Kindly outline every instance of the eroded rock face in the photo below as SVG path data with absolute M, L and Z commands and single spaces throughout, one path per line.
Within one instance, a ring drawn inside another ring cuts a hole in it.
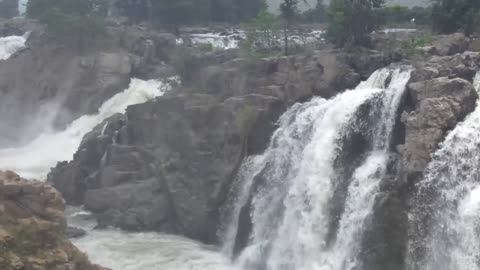
M 153 32 L 138 28 L 119 28 L 108 28 L 108 44 L 101 40 L 84 48 L 80 48 L 57 38 L 45 34 L 39 29 L 32 32 L 27 42 L 27 47 L 5 61 L 0 61 L 0 129 L 7 146 L 33 139 L 27 135 L 41 133 L 45 127 L 62 128 L 73 120 L 85 114 L 94 114 L 105 101 L 128 87 L 132 76 L 139 76 L 148 77 L 149 66 L 161 66 L 161 61 L 168 61 L 169 52 L 175 45 L 175 40 L 172 35 Z M 23 21 L 16 23 L 12 20 L 7 23 L 17 26 Z M 25 138 L 18 138 L 18 134 L 25 134 Z
M 300 101 L 305 101 L 314 96 L 329 98 L 346 89 L 353 89 L 361 80 L 366 78 L 377 69 L 388 65 L 392 59 L 377 51 L 361 50 L 355 53 L 349 53 L 339 50 L 320 50 L 308 55 L 274 58 L 267 58 L 254 61 L 238 58 L 205 68 L 200 71 L 198 76 L 198 82 L 195 86 L 195 91 L 212 94 L 221 98 L 244 95 L 253 93 L 277 97 L 282 100 L 288 106 Z
M 19 269 L 30 270 L 101 270 L 102 268 L 91 264 L 86 257 L 66 239 L 66 223 L 64 215 L 64 201 L 60 193 L 50 186 L 43 183 L 24 180 L 12 172 L 0 172 L 0 270 L 15 270 Z
M 477 70 L 480 57 L 479 53 L 464 53 L 464 54 L 447 57 L 434 57 L 429 61 L 420 65 L 412 74 L 411 82 L 407 85 L 407 106 L 401 117 L 401 121 L 405 124 L 405 144 L 400 149 L 404 159 L 406 175 L 410 177 L 421 175 L 426 166 L 431 159 L 431 155 L 438 149 L 438 144 L 444 139 L 446 132 L 454 128 L 458 122 L 462 121 L 466 115 L 474 110 L 478 96 L 472 84 L 472 80 Z
M 219 210 L 226 198 L 231 183 L 245 155 L 261 152 L 267 144 L 278 117 L 284 110 L 283 102 L 277 98 L 259 95 L 251 95 L 229 98 L 222 102 L 210 95 L 195 95 L 191 96 L 168 96 L 159 98 L 154 101 L 129 107 L 125 116 L 118 115 L 107 120 L 108 124 L 104 130 L 105 123 L 101 124 L 85 137 L 72 162 L 59 164 L 49 175 L 48 180 L 64 194 L 67 202 L 74 204 L 85 204 L 85 208 L 97 214 L 100 226 L 114 225 L 128 230 L 155 230 L 181 234 L 207 242 L 214 242 L 219 224 Z

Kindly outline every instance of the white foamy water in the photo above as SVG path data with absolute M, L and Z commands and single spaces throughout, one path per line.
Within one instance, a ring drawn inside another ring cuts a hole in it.
M 420 212 L 412 216 L 412 220 L 419 228 L 417 232 L 428 231 L 428 235 L 423 239 L 411 240 L 411 249 L 424 246 L 425 256 L 416 260 L 414 253 L 410 262 L 410 269 L 435 270 L 473 270 L 480 269 L 480 162 L 480 105 L 477 101 L 477 108 L 447 136 L 440 149 L 434 154 L 433 161 L 428 165 L 424 179 L 419 185 L 420 194 L 417 199 L 420 203 L 417 207 L 421 207 Z M 480 72 L 475 78 L 476 91 L 480 90 Z M 430 222 L 425 223 L 425 211 Z M 426 226 L 422 224 L 430 224 Z
M 231 265 L 230 260 L 223 256 L 212 246 L 207 246 L 185 238 L 176 236 L 153 233 L 128 233 L 117 230 L 93 230 L 95 223 L 88 220 L 89 214 L 78 209 L 71 208 L 67 210 L 67 215 L 70 225 L 86 230 L 87 234 L 85 237 L 73 240 L 75 245 L 88 255 L 89 259 L 95 263 L 116 270 L 154 270 L 158 269 L 165 270 L 238 270 Z
M 45 132 L 29 143 L 19 148 L 12 148 L 0 149 L 0 169 L 14 171 L 25 178 L 32 179 L 44 180 L 51 167 L 55 166 L 58 161 L 70 161 L 77 149 L 84 135 L 90 131 L 97 125 L 110 116 L 116 113 L 123 113 L 128 106 L 145 102 L 163 94 L 170 89 L 169 85 L 162 82 L 153 80 L 149 81 L 145 81 L 137 79 L 133 79 L 129 88 L 122 92 L 117 94 L 105 102 L 100 108 L 98 113 L 94 115 L 85 115 L 72 122 L 66 129 L 61 131 L 53 130 Z
M 245 34 L 243 31 L 239 31 L 236 33 L 228 33 L 223 35 L 219 33 L 196 34 L 192 34 L 190 37 L 193 45 L 197 45 L 202 44 L 210 44 L 213 48 L 218 49 L 226 49 L 224 50 L 238 48 L 241 40 L 245 38 Z
M 25 43 L 28 36 L 28 34 L 23 35 L 25 36 L 16 36 L 0 37 L 0 60 L 5 60 L 7 59 L 16 52 L 21 49 L 25 47 Z
M 231 210 L 234 214 L 230 219 L 231 224 L 226 228 L 224 237 L 226 244 L 224 249 L 227 254 L 232 254 L 235 244 L 235 236 L 238 229 L 239 212 L 248 202 L 252 193 L 250 214 L 253 226 L 249 242 L 235 262 L 244 269 L 256 268 L 274 270 L 309 270 L 313 269 L 332 270 L 352 269 L 363 227 L 363 221 L 371 214 L 377 188 L 387 164 L 389 142 L 399 104 L 409 77 L 409 71 L 392 71 L 385 69 L 374 73 L 369 80 L 361 84 L 354 90 L 345 92 L 330 100 L 316 98 L 304 104 L 296 104 L 280 118 L 280 127 L 275 133 L 265 154 L 250 158 L 243 166 L 239 178 L 239 193 Z M 336 187 L 335 180 L 337 173 L 333 164 L 342 146 L 340 139 L 354 128 L 352 123 L 360 107 L 367 102 L 381 97 L 380 119 L 376 132 L 372 151 L 363 164 L 354 173 L 348 192 L 345 211 L 342 217 L 336 241 L 332 247 L 327 244 L 327 236 L 331 219 L 329 208 Z M 392 78 L 389 86 L 385 89 L 387 78 Z
M 24 15 L 26 12 L 27 7 L 28 3 L 29 0 L 18 0 L 18 11 L 19 15 Z

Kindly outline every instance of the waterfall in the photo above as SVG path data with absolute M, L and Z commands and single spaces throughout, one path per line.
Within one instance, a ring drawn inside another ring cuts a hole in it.
M 433 160 L 427 167 L 424 178 L 417 186 L 418 191 L 412 204 L 415 209 L 411 215 L 412 228 L 410 238 L 410 248 L 409 261 L 410 269 L 435 270 L 473 270 L 480 269 L 480 139 L 480 103 L 477 102 L 477 108 L 467 118 L 452 131 L 448 135 L 438 151 L 433 155 Z M 480 91 L 480 71 L 475 78 L 474 84 L 477 90 Z
M 16 52 L 24 47 L 25 45 L 26 40 L 28 36 L 28 33 L 23 36 L 16 36 L 0 37 L 0 60 L 5 60 L 7 59 Z
M 330 100 L 315 98 L 309 102 L 295 105 L 284 114 L 279 121 L 279 127 L 272 137 L 269 148 L 261 155 L 251 157 L 243 163 L 235 188 L 236 198 L 227 212 L 229 224 L 223 232 L 226 254 L 238 256 L 235 263 L 244 269 L 266 269 L 270 270 L 311 269 L 334 270 L 353 269 L 356 264 L 355 260 L 359 251 L 363 227 L 367 217 L 371 215 L 379 185 L 386 173 L 389 159 L 392 134 L 405 87 L 410 77 L 410 71 L 405 68 L 379 70 L 354 90 L 347 91 Z M 340 218 L 336 220 L 332 214 L 336 211 Z M 342 167 L 351 167 L 350 172 Z
M 28 1 L 29 0 L 18 0 L 18 14 L 20 15 L 24 15 L 26 12 Z
M 31 142 L 24 146 L 17 148 L 12 148 L 0 149 L 0 170 L 13 170 L 24 178 L 43 180 L 49 171 L 57 162 L 72 159 L 84 135 L 105 119 L 116 113 L 123 113 L 128 106 L 145 102 L 163 94 L 170 89 L 169 85 L 157 80 L 144 81 L 137 79 L 132 79 L 129 88 L 122 92 L 117 94 L 103 103 L 96 115 L 85 115 L 72 122 L 66 129 L 61 131 L 55 130 L 46 131 Z

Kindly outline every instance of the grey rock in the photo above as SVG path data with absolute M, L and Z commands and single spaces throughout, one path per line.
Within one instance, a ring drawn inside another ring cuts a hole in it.
M 406 175 L 417 175 L 422 173 L 428 163 L 431 159 L 431 155 L 438 148 L 438 144 L 442 141 L 447 131 L 450 130 L 468 114 L 474 110 L 476 101 L 478 97 L 476 92 L 473 86 L 470 82 L 460 78 L 456 78 L 450 79 L 446 77 L 442 77 L 433 79 L 409 84 L 407 89 L 410 103 L 414 104 L 414 109 L 409 112 L 403 112 L 401 119 L 405 126 L 405 144 L 400 148 L 406 165 Z
M 86 231 L 85 230 L 74 227 L 72 227 L 68 226 L 66 230 L 66 234 L 69 239 L 80 238 L 85 236 L 86 235 Z
M 125 118 L 117 116 L 117 120 L 112 119 L 108 120 L 114 124 L 108 125 L 103 136 L 99 136 L 103 123 L 86 135 L 72 162 L 59 164 L 50 174 L 48 181 L 63 193 L 68 203 L 85 204 L 85 208 L 97 215 L 100 227 L 115 226 L 128 230 L 153 230 L 181 234 L 210 243 L 216 240 L 216 234 L 219 224 L 219 209 L 225 201 L 231 183 L 245 155 L 261 152 L 267 145 L 270 137 L 275 128 L 275 122 L 284 109 L 283 102 L 277 98 L 259 95 L 251 95 L 229 98 L 222 102 L 210 95 L 200 95 L 182 96 L 174 95 L 159 98 L 154 101 L 128 107 Z M 120 130 L 124 130 L 124 138 L 116 141 L 111 135 L 119 137 Z

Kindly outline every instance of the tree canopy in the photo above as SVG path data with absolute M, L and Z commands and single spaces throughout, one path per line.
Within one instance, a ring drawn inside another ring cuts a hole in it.
M 121 15 L 125 16 L 134 22 L 147 21 L 169 26 L 195 23 L 199 24 L 218 23 L 238 23 L 248 21 L 256 16 L 258 13 L 266 8 L 266 4 L 265 0 L 244 0 L 240 1 L 234 0 L 117 0 L 116 5 L 119 10 Z
M 27 6 L 27 16 L 40 22 L 45 25 L 47 30 L 65 36 L 74 36 L 83 40 L 97 35 L 103 31 L 103 20 L 107 11 L 107 0 L 30 0 Z
M 467 34 L 471 34 L 473 31 L 476 23 L 480 22 L 480 0 L 433 0 L 432 14 L 433 28 L 436 31 L 442 33 L 452 33 L 458 31 L 462 31 Z
M 327 38 L 333 43 L 338 46 L 351 45 L 368 45 L 368 35 L 379 26 L 380 22 L 378 15 L 375 11 L 384 6 L 384 0 L 332 0 L 328 10 L 328 15 L 329 21 L 327 31 Z

